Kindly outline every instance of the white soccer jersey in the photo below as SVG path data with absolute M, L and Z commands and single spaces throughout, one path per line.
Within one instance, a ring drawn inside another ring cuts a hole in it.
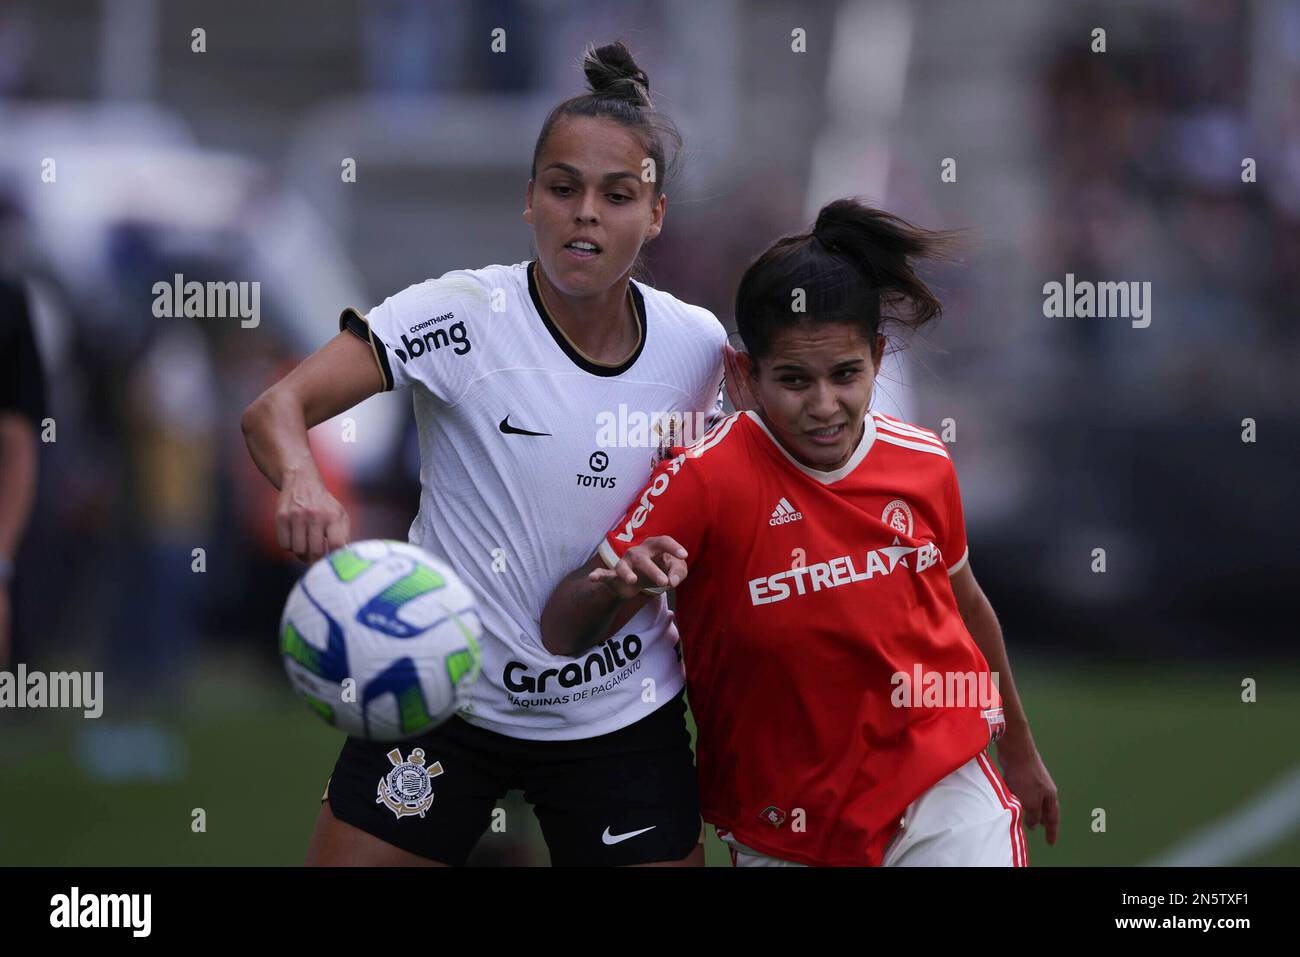
M 346 309 L 339 322 L 365 333 L 364 322 L 388 388 L 411 387 L 420 444 L 421 502 L 408 539 L 452 566 L 479 599 L 484 627 L 482 671 L 463 716 L 469 722 L 522 739 L 576 739 L 608 733 L 641 719 L 678 693 L 684 684 L 672 614 L 662 596 L 654 597 L 617 634 L 577 658 L 554 657 L 540 643 L 540 615 L 558 581 L 583 562 L 646 481 L 663 448 L 697 439 L 719 409 L 724 329 L 710 312 L 633 281 L 628 288 L 640 327 L 640 343 L 630 358 L 616 367 L 595 363 L 576 349 L 548 314 L 537 288 L 533 263 L 452 271 L 394 294 L 364 316 Z

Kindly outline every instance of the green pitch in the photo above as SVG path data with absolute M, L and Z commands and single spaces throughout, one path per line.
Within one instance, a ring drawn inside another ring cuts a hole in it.
M 0 822 L 0 865 L 292 865 L 301 863 L 322 790 L 342 739 L 294 699 L 286 684 L 231 663 L 206 668 L 187 714 L 157 722 L 174 731 L 185 755 L 183 771 L 166 783 L 114 783 L 92 778 L 77 759 L 78 733 L 92 722 L 53 712 L 0 713 Z M 1063 811 L 1061 835 L 1056 848 L 1048 848 L 1039 828 L 1028 835 L 1032 865 L 1141 864 L 1203 825 L 1228 813 L 1300 763 L 1300 747 L 1290 729 L 1300 728 L 1300 672 L 1265 663 L 1221 664 L 1202 670 L 1087 668 L 1062 662 L 1042 662 L 1017 673 L 1040 747 L 1060 789 Z M 506 800 L 505 832 L 488 834 L 476 854 L 477 862 L 547 863 L 534 816 L 515 794 Z M 1300 865 L 1300 831 L 1294 830 L 1242 864 Z M 711 866 L 730 863 L 723 847 L 710 832 L 706 851 Z M 1248 676 L 1258 681 L 1257 703 L 1241 702 L 1241 680 Z M 1094 831 L 1095 809 L 1105 810 L 1105 832 Z M 193 831 L 196 808 L 205 816 L 205 832 Z M 110 706 L 101 722 L 113 720 Z

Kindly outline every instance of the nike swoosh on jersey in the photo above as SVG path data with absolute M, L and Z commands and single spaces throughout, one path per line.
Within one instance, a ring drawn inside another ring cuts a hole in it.
M 655 825 L 643 829 L 612 836 L 607 826 L 602 835 L 602 842 L 606 845 L 613 845 L 647 832 L 654 829 Z
M 500 422 L 499 427 L 500 431 L 505 434 L 515 434 L 535 436 L 549 436 L 552 434 L 526 430 L 509 425 L 508 415 Z

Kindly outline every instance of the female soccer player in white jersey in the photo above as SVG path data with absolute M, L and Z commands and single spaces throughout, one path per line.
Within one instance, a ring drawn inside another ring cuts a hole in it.
M 536 810 L 554 864 L 701 864 L 698 802 L 672 617 L 662 596 L 634 609 L 582 658 L 559 662 L 542 647 L 538 619 L 557 578 L 588 555 L 591 542 L 615 521 L 656 464 L 651 414 L 672 426 L 698 421 L 717 410 L 725 333 L 713 314 L 629 278 L 642 245 L 659 234 L 666 211 L 662 180 L 676 136 L 669 121 L 650 106 L 647 78 L 620 43 L 589 51 L 583 64 L 592 92 L 563 101 L 547 116 L 535 148 L 524 216 L 534 229 L 536 262 L 454 271 L 403 290 L 364 314 L 346 309 L 339 334 L 249 407 L 243 423 L 252 457 L 280 493 L 277 524 L 281 544 L 308 562 L 349 541 L 349 520 L 322 482 L 308 449 L 307 430 L 383 389 L 410 388 L 420 437 L 422 494 L 409 539 L 451 566 L 477 595 L 484 625 L 482 671 L 466 711 L 429 734 L 393 745 L 348 738 L 328 784 L 308 854 L 309 864 L 463 863 L 488 824 L 497 799 L 519 788 Z M 439 765 L 418 813 L 400 813 L 376 798 L 378 784 L 418 747 L 427 766 Z
M 957 479 L 944 443 L 929 431 L 868 410 L 883 349 L 882 310 L 915 327 L 939 315 L 940 305 L 908 261 L 937 253 L 945 238 L 849 200 L 824 207 L 811 233 L 781 240 L 749 266 L 736 295 L 736 320 L 747 351 L 738 356 L 760 408 L 731 415 L 693 446 L 663 463 L 587 564 L 562 582 L 542 615 L 545 646 L 562 655 L 579 654 L 641 590 L 674 586 L 697 742 L 702 812 L 742 864 L 869 865 L 1025 865 L 1022 816 L 1031 827 L 1042 820 L 1054 844 L 1058 817 L 1055 788 L 1036 749 L 1013 683 L 998 622 L 970 569 Z M 1004 777 L 999 775 L 984 750 L 995 739 Z

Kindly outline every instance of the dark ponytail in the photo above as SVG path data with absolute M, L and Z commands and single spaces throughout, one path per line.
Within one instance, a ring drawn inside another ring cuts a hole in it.
M 543 124 L 536 143 L 529 177 L 536 177 L 538 159 L 556 122 L 567 117 L 595 117 L 611 119 L 629 129 L 642 145 L 646 156 L 654 160 L 655 174 L 653 196 L 657 199 L 677 171 L 682 139 L 672 120 L 655 109 L 650 98 L 649 76 L 639 67 L 626 47 L 620 41 L 597 48 L 591 44 L 584 53 L 581 66 L 587 79 L 590 92 L 567 99 L 553 108 Z
M 756 360 L 768 355 L 781 328 L 809 323 L 848 323 L 858 326 L 866 342 L 873 346 L 885 320 L 914 330 L 942 315 L 941 302 L 914 271 L 915 260 L 948 260 L 958 234 L 921 229 L 894 215 L 849 199 L 837 199 L 822 208 L 811 232 L 780 239 L 748 266 L 736 294 L 735 313 L 738 331 L 750 356 Z

